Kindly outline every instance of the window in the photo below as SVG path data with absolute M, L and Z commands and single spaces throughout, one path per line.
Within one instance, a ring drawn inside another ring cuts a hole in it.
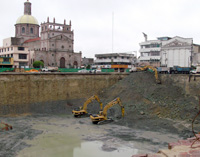
M 11 54 L 11 57 L 13 57 L 13 54 Z
M 9 47 L 8 50 L 9 52 Z
M 124 59 L 123 55 L 121 58 Z
M 64 49 L 64 46 L 62 44 L 62 49 Z
M 54 33 L 52 33 L 52 36 L 54 36 Z
M 54 56 L 54 54 L 51 55 Z
M 22 33 L 25 33 L 25 29 L 26 28 L 22 27 Z
M 6 53 L 6 49 L 5 47 L 5 51 Z
M 11 47 L 11 50 L 13 50 L 13 47 Z
M 52 67 L 54 64 L 55 63 L 52 63 Z
M 19 59 L 27 59 L 27 54 L 19 54 Z
M 30 33 L 33 34 L 33 28 L 30 28 Z
M 3 58 L 3 62 L 9 62 L 9 58 Z
M 23 47 L 18 47 L 19 52 L 20 51 L 24 51 L 25 48 Z
M 54 44 L 51 45 L 54 46 Z

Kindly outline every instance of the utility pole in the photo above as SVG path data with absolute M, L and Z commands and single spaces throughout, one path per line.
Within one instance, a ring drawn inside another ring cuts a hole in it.
M 114 12 L 112 12 L 112 54 L 114 51 Z

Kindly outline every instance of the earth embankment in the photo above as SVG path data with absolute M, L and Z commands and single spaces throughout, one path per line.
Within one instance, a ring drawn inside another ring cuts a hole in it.
M 125 106 L 125 117 L 123 120 L 119 120 L 118 123 L 122 125 L 127 125 L 131 127 L 144 129 L 151 130 L 159 130 L 166 129 L 170 132 L 184 132 L 182 136 L 191 136 L 191 122 L 198 112 L 199 109 L 197 95 L 193 94 L 194 92 L 190 94 L 187 90 L 185 90 L 184 84 L 178 83 L 174 81 L 173 76 L 178 82 L 178 75 L 169 76 L 160 76 L 166 79 L 162 84 L 156 84 L 154 74 L 147 72 L 141 72 L 139 73 L 132 73 L 127 77 L 115 84 L 111 87 L 103 91 L 100 96 L 103 100 L 104 103 L 112 100 L 117 97 L 121 98 L 122 102 Z M 121 113 L 120 109 L 113 109 L 111 108 L 109 112 L 110 116 L 113 116 L 116 120 Z M 179 121 L 184 124 L 174 126 L 172 121 Z M 185 128 L 184 130 L 184 126 L 189 126 L 189 128 Z M 184 78 L 189 77 L 185 75 Z M 119 108 L 117 105 L 115 108 Z M 168 79 L 165 78 L 168 77 Z

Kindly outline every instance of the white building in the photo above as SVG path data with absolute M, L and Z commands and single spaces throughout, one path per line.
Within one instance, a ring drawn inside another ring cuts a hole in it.
M 139 49 L 140 55 L 139 60 L 140 64 L 145 63 L 143 64 L 155 66 L 160 66 L 160 62 L 161 56 L 160 52 L 161 50 L 162 42 L 168 40 L 172 38 L 166 37 L 159 37 L 161 38 L 157 38 L 157 40 L 147 40 L 146 38 L 145 42 L 142 42 L 138 45 L 140 45 L 140 51 Z
M 149 65 L 157 67 L 163 66 L 166 67 L 180 66 L 181 67 L 191 67 L 191 64 L 195 66 L 200 63 L 200 45 L 194 44 L 193 43 L 193 39 L 191 38 L 184 38 L 176 36 L 172 38 L 168 37 L 164 37 L 156 38 L 159 40 L 145 40 L 145 42 L 140 42 L 140 47 L 141 47 L 139 51 L 140 53 L 139 64 L 142 65 L 142 64 Z
M 115 71 L 120 71 L 122 72 L 126 70 L 124 69 L 129 69 L 131 68 L 134 63 L 135 65 L 136 60 L 136 56 L 134 54 L 130 53 L 108 53 L 104 54 L 97 54 L 95 55 L 96 59 L 94 62 L 96 67 L 107 68 L 111 69 L 115 69 Z
M 193 45 L 193 39 L 191 38 L 184 38 L 176 36 L 176 37 L 173 38 L 169 40 L 165 41 L 162 42 L 161 55 L 161 66 L 171 67 L 176 66 L 185 67 L 189 67 L 192 65 L 192 61 Z

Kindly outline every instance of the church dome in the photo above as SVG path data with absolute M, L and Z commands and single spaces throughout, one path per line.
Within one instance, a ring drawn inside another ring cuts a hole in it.
M 32 24 L 39 25 L 37 19 L 31 15 L 24 15 L 20 17 L 19 17 L 16 22 L 16 24 Z

